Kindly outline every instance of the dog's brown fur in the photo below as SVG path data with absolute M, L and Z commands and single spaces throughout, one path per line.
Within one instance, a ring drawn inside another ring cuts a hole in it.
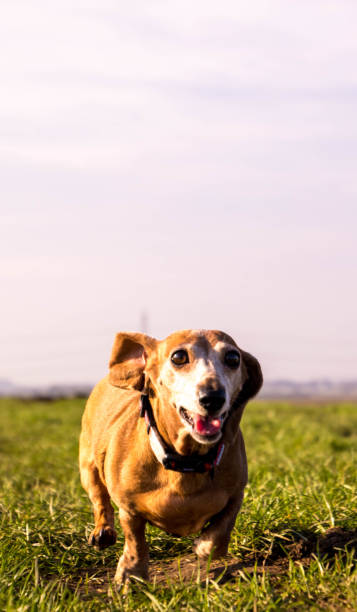
M 119 561 L 115 579 L 118 583 L 127 582 L 131 575 L 147 579 L 149 551 L 145 539 L 145 525 L 147 521 L 174 535 L 186 535 L 202 531 L 195 543 L 195 553 L 202 558 L 226 555 L 231 532 L 242 501 L 247 478 L 246 454 L 239 424 L 244 407 L 248 400 L 258 392 L 262 383 L 261 369 L 256 359 L 240 349 L 241 361 L 239 375 L 222 366 L 222 370 L 231 390 L 230 407 L 234 404 L 234 410 L 229 412 L 223 430 L 225 449 L 221 462 L 216 468 L 213 480 L 209 473 L 181 473 L 165 470 L 152 452 L 144 420 L 140 416 L 140 392 L 144 391 L 149 394 L 158 429 L 165 441 L 181 454 L 207 453 L 211 444 L 197 442 L 184 426 L 177 410 L 171 388 L 176 374 L 169 357 L 175 349 L 186 346 L 194 363 L 196 347 L 201 346 L 201 351 L 211 351 L 217 346 L 239 349 L 232 339 L 221 331 L 179 331 L 160 342 L 143 334 L 125 333 L 117 334 L 110 362 L 110 373 L 92 391 L 83 416 L 80 443 L 80 461 L 81 481 L 93 504 L 95 527 L 89 543 L 103 548 L 115 542 L 114 512 L 110 499 L 119 507 L 119 518 L 125 537 L 124 551 Z M 215 385 L 215 371 L 211 367 L 204 379 L 197 382 L 201 385 Z M 186 364 L 186 381 L 190 380 L 190 368 L 193 364 Z

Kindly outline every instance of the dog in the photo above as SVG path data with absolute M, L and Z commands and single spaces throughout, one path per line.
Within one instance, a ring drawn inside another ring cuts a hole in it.
M 245 404 L 259 391 L 263 380 L 260 365 L 256 358 L 239 348 L 230 336 L 221 331 L 186 330 L 177 332 L 160 341 L 141 333 L 120 333 L 116 335 L 109 364 L 109 374 L 95 386 L 88 400 L 82 420 L 80 440 L 80 479 L 93 505 L 95 526 L 88 543 L 101 550 L 115 543 L 114 512 L 111 499 L 119 509 L 119 519 L 125 538 L 124 549 L 115 574 L 115 583 L 128 584 L 132 577 L 148 580 L 149 549 L 145 539 L 145 526 L 148 522 L 175 536 L 198 535 L 194 543 L 194 551 L 199 559 L 218 558 L 226 555 L 232 529 L 243 499 L 244 489 L 247 482 L 247 462 L 243 438 L 239 425 Z

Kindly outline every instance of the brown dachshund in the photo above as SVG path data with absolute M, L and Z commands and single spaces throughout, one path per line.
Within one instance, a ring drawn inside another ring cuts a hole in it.
M 253 356 L 239 348 L 231 337 L 220 331 L 186 330 L 174 333 L 161 342 L 141 333 L 117 333 L 112 351 L 109 374 L 92 391 L 83 416 L 80 443 L 80 463 L 81 481 L 93 505 L 95 526 L 88 543 L 101 549 L 115 543 L 114 514 L 110 499 L 119 507 L 119 518 L 125 537 L 124 549 L 114 579 L 119 585 L 134 576 L 147 580 L 149 553 L 145 537 L 145 524 L 149 522 L 172 534 L 185 536 L 201 531 L 194 544 L 194 550 L 199 558 L 224 556 L 227 552 L 231 532 L 241 505 L 247 478 L 247 467 L 244 443 L 239 425 L 243 410 L 248 400 L 258 392 L 262 384 L 262 375 L 259 363 Z

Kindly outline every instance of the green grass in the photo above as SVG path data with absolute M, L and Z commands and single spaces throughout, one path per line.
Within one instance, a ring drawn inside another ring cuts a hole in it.
M 352 550 L 346 554 L 342 550 L 332 558 L 311 554 L 308 562 L 291 554 L 293 542 L 319 536 L 332 527 L 356 529 L 356 482 L 357 406 L 348 403 L 322 405 L 264 402 L 251 403 L 246 409 L 242 425 L 248 453 L 249 481 L 243 506 L 232 535 L 230 553 L 242 564 L 234 579 L 221 585 L 214 580 L 186 582 L 172 577 L 162 584 L 134 586 L 125 596 L 116 592 L 111 583 L 123 541 L 120 531 L 118 545 L 99 553 L 88 547 L 85 539 L 92 524 L 89 500 L 80 486 L 77 467 L 78 435 L 84 401 L 28 402 L 4 398 L 0 405 L 0 610 L 38 611 L 101 610 L 343 610 L 357 608 L 356 566 Z M 152 563 L 164 562 L 179 556 L 182 564 L 186 554 L 191 552 L 192 538 L 175 539 L 156 529 L 148 528 Z M 107 571 L 110 577 L 102 586 Z

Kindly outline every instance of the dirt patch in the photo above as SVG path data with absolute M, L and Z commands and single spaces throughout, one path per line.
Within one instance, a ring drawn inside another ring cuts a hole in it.
M 354 550 L 354 555 L 356 555 L 357 545 L 357 530 L 345 530 L 341 528 L 331 528 L 323 534 L 319 535 L 309 532 L 298 534 L 288 542 L 278 537 L 274 541 L 268 555 L 265 555 L 265 560 L 268 564 L 280 559 L 289 558 L 295 561 L 310 561 L 312 556 L 331 559 L 335 557 L 338 553 Z M 257 559 L 258 561 L 262 560 L 263 555 L 258 554 Z
M 353 550 L 355 559 L 357 555 L 357 530 L 346 531 L 341 528 L 332 528 L 318 538 L 318 552 L 320 556 L 332 557 L 340 550 Z
M 357 560 L 357 530 L 345 530 L 341 528 L 332 528 L 319 536 L 311 533 L 297 534 L 295 539 L 289 540 L 277 537 L 267 551 L 256 551 L 247 555 L 239 561 L 235 558 L 228 558 L 224 561 L 213 561 L 207 570 L 207 563 L 199 563 L 194 555 L 189 555 L 179 560 L 151 564 L 151 580 L 157 584 L 162 584 L 168 581 L 176 582 L 181 579 L 183 582 L 198 581 L 206 582 L 207 578 L 222 583 L 233 580 L 243 574 L 268 572 L 272 575 L 277 575 L 285 572 L 290 560 L 297 561 L 307 566 L 314 557 L 325 558 L 332 560 L 339 553 L 345 554 L 352 549 Z
M 223 560 L 212 561 L 208 568 L 206 562 L 199 562 L 193 553 L 182 557 L 150 563 L 150 579 L 152 583 L 161 586 L 181 582 L 186 583 L 195 582 L 203 584 L 208 580 L 217 581 L 221 584 L 232 581 L 241 576 L 252 574 L 256 571 L 259 574 L 266 572 L 273 576 L 278 576 L 286 572 L 290 559 L 307 567 L 312 559 L 316 557 L 332 560 L 338 554 L 344 554 L 348 551 L 353 551 L 354 557 L 357 561 L 357 530 L 345 530 L 341 528 L 331 528 L 321 535 L 317 535 L 310 532 L 298 533 L 289 533 L 289 537 L 275 537 L 269 550 L 251 552 L 239 560 L 230 556 Z M 90 579 L 84 587 L 79 586 L 78 581 L 79 576 L 73 579 L 71 586 L 81 592 L 84 597 L 92 592 L 106 592 L 113 572 L 107 568 L 91 574 L 87 571 L 82 574 Z

